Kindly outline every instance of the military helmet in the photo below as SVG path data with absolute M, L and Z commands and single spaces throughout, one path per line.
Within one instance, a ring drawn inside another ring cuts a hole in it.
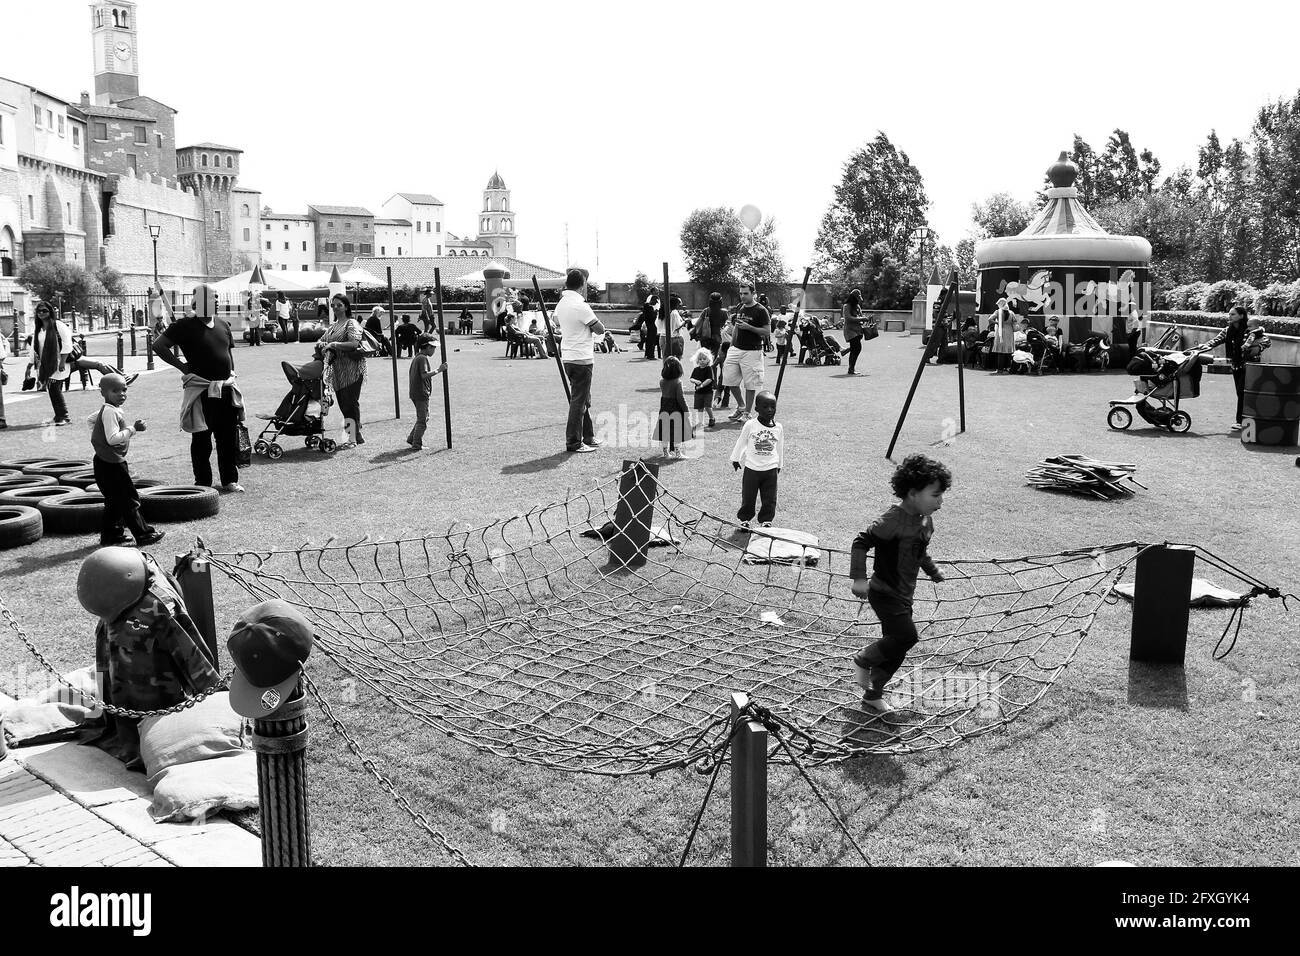
M 100 548 L 84 560 L 77 579 L 77 593 L 79 601 L 88 612 L 105 620 L 113 620 L 138 601 L 144 593 L 147 584 L 148 572 L 144 557 L 139 550 L 127 547 L 112 546 Z

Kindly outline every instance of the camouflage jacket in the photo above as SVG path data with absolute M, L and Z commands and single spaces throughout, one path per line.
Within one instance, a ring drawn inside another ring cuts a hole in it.
M 146 555 L 148 581 L 145 592 L 137 602 L 112 621 L 100 621 L 96 631 L 96 658 L 106 701 L 116 706 L 139 710 L 152 710 L 166 708 L 205 691 L 221 679 L 199 630 L 188 614 L 177 581 Z

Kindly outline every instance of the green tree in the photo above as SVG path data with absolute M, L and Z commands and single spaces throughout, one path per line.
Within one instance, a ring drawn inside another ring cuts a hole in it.
M 815 272 L 823 278 L 845 275 L 867 262 L 869 250 L 882 242 L 894 258 L 905 258 L 914 229 L 926 224 L 926 211 L 929 205 L 922 176 L 905 152 L 898 150 L 882 131 L 873 140 L 850 155 L 844 166 L 841 182 L 835 187 L 833 199 L 824 215 L 815 244 Z
M 957 244 L 954 255 L 955 263 L 958 269 L 960 284 L 965 287 L 973 286 L 977 278 L 976 260 L 975 256 L 976 238 L 968 236 L 960 240 Z
M 991 195 L 986 201 L 972 203 L 971 216 L 974 223 L 989 237 L 1000 237 L 1017 235 L 1025 229 L 1033 217 L 1033 211 L 1028 204 L 1017 200 L 1008 193 L 1002 192 Z
M 867 251 L 864 262 L 857 267 L 838 274 L 838 278 L 832 281 L 833 291 L 838 299 L 842 299 L 850 289 L 857 288 L 862 292 L 864 309 L 910 309 L 912 299 L 920 292 L 922 281 L 915 271 L 907 270 L 891 253 L 888 244 L 880 241 Z
M 34 296 L 42 301 L 57 305 L 60 301 L 63 311 L 86 311 L 90 296 L 100 291 L 99 283 L 78 264 L 50 256 L 44 256 L 26 261 L 17 280 Z
M 751 232 L 745 227 L 735 210 L 728 206 L 694 210 L 682 225 L 680 240 L 688 274 L 694 282 L 730 288 L 741 278 L 759 282 L 780 282 L 786 280 L 785 269 L 775 231 L 775 220 L 770 217 Z
M 639 307 L 651 293 L 654 287 L 647 275 L 643 272 L 638 270 L 635 275 L 634 281 L 627 287 L 635 302 Z
M 113 296 L 122 296 L 126 294 L 125 281 L 122 273 L 112 267 L 105 265 L 96 270 L 92 275 L 102 288 L 104 293 Z
M 745 228 L 735 210 L 728 206 L 693 210 L 684 222 L 680 232 L 681 247 L 687 271 L 692 281 L 711 285 L 732 286 L 739 275 L 744 262 L 746 247 Z

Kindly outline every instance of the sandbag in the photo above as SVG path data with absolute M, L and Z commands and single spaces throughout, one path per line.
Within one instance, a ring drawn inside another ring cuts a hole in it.
M 158 776 L 170 767 L 243 753 L 245 749 L 242 737 L 243 721 L 230 707 L 228 691 L 221 691 L 186 709 L 176 713 L 144 718 L 140 723 L 140 751 L 150 783 L 155 783 Z
M 175 765 L 162 770 L 154 781 L 154 794 L 149 813 L 156 822 L 180 822 L 204 818 L 220 810 L 246 810 L 258 807 L 257 757 L 255 753 L 248 751 L 218 759 Z

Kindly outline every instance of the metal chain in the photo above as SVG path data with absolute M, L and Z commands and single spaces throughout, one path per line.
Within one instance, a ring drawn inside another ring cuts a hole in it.
M 364 767 L 389 794 L 400 807 L 434 839 L 442 849 L 463 866 L 474 867 L 474 863 L 468 860 L 461 850 L 450 844 L 446 836 L 436 829 L 421 812 L 415 809 L 406 798 L 363 752 L 353 736 L 335 714 L 314 683 L 304 669 L 303 678 L 308 691 L 319 706 L 335 732 L 342 739 Z
M 187 698 L 178 704 L 162 709 L 143 711 L 113 705 L 67 681 L 34 644 L 25 632 L 5 603 L 0 599 L 0 616 L 15 633 L 28 650 L 56 681 L 74 692 L 85 701 L 111 715 L 135 719 L 179 713 L 194 706 L 227 687 L 233 674 L 233 669 L 211 687 L 196 696 Z

